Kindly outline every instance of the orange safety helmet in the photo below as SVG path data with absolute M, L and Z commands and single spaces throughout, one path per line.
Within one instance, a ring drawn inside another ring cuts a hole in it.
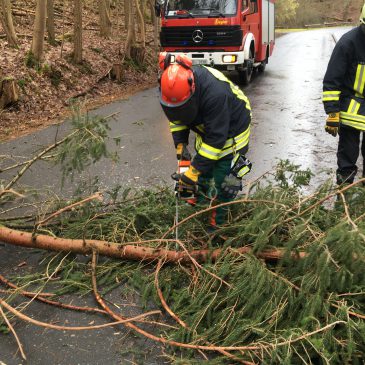
M 188 101 L 193 94 L 195 90 L 194 75 L 191 67 L 193 62 L 185 55 L 178 55 L 176 58 L 176 63 L 171 64 L 171 53 L 162 52 L 160 53 L 159 62 L 160 67 L 164 70 L 160 80 L 161 96 L 161 102 L 170 107 L 179 106 Z
M 176 56 L 175 63 L 171 64 L 171 54 L 164 52 L 159 55 L 159 67 L 164 70 L 160 79 L 160 103 L 168 119 L 172 121 L 179 121 L 184 124 L 187 124 L 193 120 L 196 116 L 198 108 L 196 98 L 193 98 L 195 91 L 195 85 L 194 74 L 192 68 L 192 62 L 186 55 L 180 55 Z

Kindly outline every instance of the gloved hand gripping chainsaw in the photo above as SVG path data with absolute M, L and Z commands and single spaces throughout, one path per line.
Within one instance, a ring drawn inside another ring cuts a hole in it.
M 177 171 L 171 175 L 172 179 L 176 181 L 175 186 L 175 193 L 178 199 L 184 200 L 191 204 L 195 199 L 197 194 L 198 186 L 197 188 L 198 178 L 200 173 L 195 169 L 191 165 L 191 156 L 187 148 L 186 144 L 179 143 L 176 149 L 176 151 L 178 162 L 178 166 Z

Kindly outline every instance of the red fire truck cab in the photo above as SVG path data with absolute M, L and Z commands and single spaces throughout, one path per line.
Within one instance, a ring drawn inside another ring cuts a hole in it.
M 253 70 L 257 68 L 260 72 L 264 71 L 269 58 L 272 54 L 275 42 L 274 27 L 274 6 L 275 0 L 157 0 L 155 13 L 161 16 L 161 23 L 160 40 L 163 50 L 172 53 L 172 62 L 177 53 L 183 53 L 189 56 L 195 64 L 209 65 L 224 71 L 238 71 L 241 83 L 246 84 L 250 82 Z

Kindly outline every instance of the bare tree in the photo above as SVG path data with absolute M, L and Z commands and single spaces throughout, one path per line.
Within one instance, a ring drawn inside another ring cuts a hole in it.
M 151 13 L 151 19 L 153 26 L 154 30 L 153 34 L 154 42 L 154 48 L 156 53 L 158 52 L 159 46 L 159 40 L 158 36 L 159 28 L 159 17 L 156 16 L 155 11 L 154 1 L 153 0 L 149 0 L 150 9 Z
M 74 51 L 73 58 L 75 63 L 81 63 L 82 61 L 82 51 L 83 47 L 82 42 L 82 0 L 74 0 Z
M 130 5 L 130 0 L 124 0 L 124 7 L 125 23 L 125 30 L 128 30 L 129 25 L 129 21 Z
M 125 56 L 129 58 L 131 57 L 131 48 L 134 44 L 135 40 L 135 32 L 133 18 L 133 0 L 127 0 L 126 3 L 128 3 L 128 27 L 127 36 L 125 44 Z
M 139 21 L 139 25 L 141 42 L 142 49 L 146 50 L 145 49 L 146 40 L 145 27 L 145 20 L 143 14 L 141 10 L 141 6 L 140 5 L 139 0 L 135 0 L 136 8 L 138 16 Z
M 50 44 L 55 44 L 55 26 L 54 7 L 54 0 L 47 0 L 47 20 L 46 24 L 47 28 L 48 40 Z
M 42 61 L 43 57 L 44 42 L 44 38 L 46 22 L 46 12 L 47 0 L 37 0 L 34 27 L 31 51 L 35 61 L 39 63 Z
M 1 6 L 0 11 L 1 9 L 0 19 L 8 41 L 9 45 L 16 47 L 18 43 L 18 42 L 13 22 L 11 5 L 10 0 L 0 0 Z
M 110 0 L 98 0 L 99 9 L 100 23 L 100 35 L 103 37 L 107 38 L 111 36 L 112 24 L 110 18 Z

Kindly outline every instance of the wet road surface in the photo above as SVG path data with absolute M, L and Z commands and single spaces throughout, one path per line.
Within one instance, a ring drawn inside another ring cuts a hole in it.
M 255 166 L 248 179 L 254 179 L 267 171 L 272 170 L 280 159 L 288 159 L 316 173 L 314 184 L 333 176 L 336 160 L 337 139 L 324 132 L 325 114 L 321 103 L 322 81 L 334 43 L 348 28 L 305 31 L 287 34 L 277 39 L 275 49 L 264 74 L 255 76 L 251 84 L 243 89 L 251 102 L 253 113 L 253 126 L 248 156 Z M 117 150 L 120 157 L 119 164 L 99 162 L 85 173 L 84 177 L 98 175 L 101 188 L 110 188 L 118 184 L 125 186 L 154 186 L 164 182 L 171 184 L 170 175 L 175 169 L 175 154 L 167 122 L 159 106 L 157 88 L 136 94 L 128 99 L 112 103 L 94 111 L 100 115 L 106 116 L 119 112 L 110 123 L 112 137 L 120 136 L 121 144 Z M 122 327 L 76 333 L 47 330 L 18 322 L 16 328 L 28 358 L 28 362 L 22 362 L 13 337 L 0 334 L 0 361 L 8 365 L 25 364 L 128 364 L 120 349 L 134 348 L 142 353 L 152 348 L 157 349 L 140 362 L 144 364 L 163 364 L 159 349 L 144 340 L 137 340 L 132 336 L 125 337 L 126 332 Z M 68 122 L 59 126 L 55 126 L 1 145 L 0 155 L 9 154 L 28 157 L 41 147 L 54 142 L 56 133 L 61 137 L 69 128 Z M 69 184 L 61 191 L 59 170 L 44 162 L 37 162 L 22 178 L 21 183 L 37 187 L 47 187 L 66 196 L 75 189 L 77 183 Z M 100 321 L 100 317 L 67 312 L 41 304 L 33 304 L 27 313 L 44 321 L 79 325 Z M 35 251 L 0 245 L 0 273 L 8 277 L 20 270 L 17 265 L 23 261 L 27 261 L 27 270 L 37 266 L 38 255 Z M 120 296 L 117 289 L 109 295 L 114 302 L 119 303 Z M 81 299 L 82 304 L 95 305 L 87 302 Z

